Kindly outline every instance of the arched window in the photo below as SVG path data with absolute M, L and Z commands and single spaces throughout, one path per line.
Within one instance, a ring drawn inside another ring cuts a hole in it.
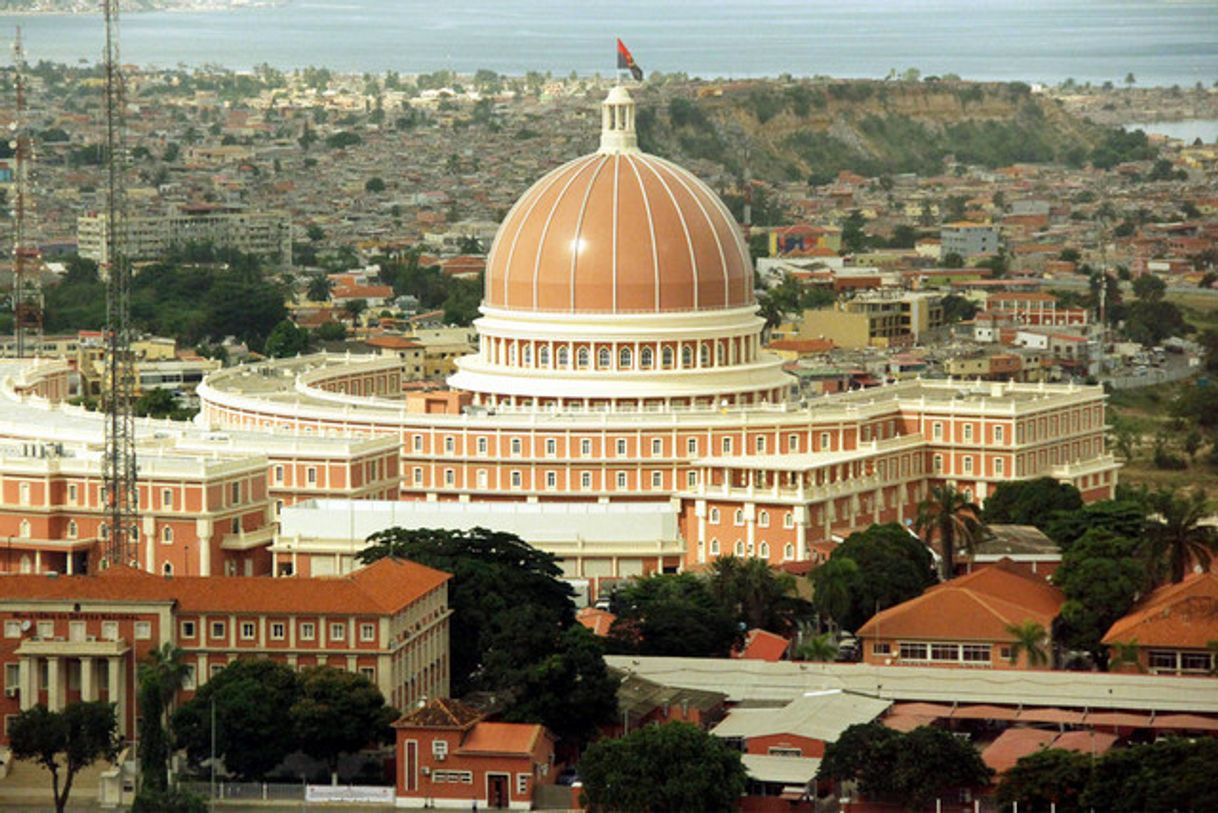
M 683 368 L 691 368 L 693 365 L 693 357 L 692 348 L 688 345 L 683 345 L 681 353 L 681 363 Z
M 556 354 L 557 366 L 560 368 L 565 368 L 569 366 L 569 354 L 567 346 L 561 346 L 557 349 Z
M 161 534 L 162 542 L 168 544 L 173 542 L 173 529 L 169 526 L 164 526 Z
M 619 350 L 619 368 L 624 369 L 629 369 L 632 365 L 632 354 L 630 348 L 624 347 Z
M 640 366 L 644 369 L 650 369 L 653 364 L 653 350 L 649 347 L 643 347 L 640 352 Z
M 744 521 L 744 513 L 742 509 L 736 509 L 734 513 L 734 523 L 737 525 L 743 525 Z
M 794 528 L 794 518 L 792 512 L 789 511 L 784 514 L 784 521 L 783 519 L 784 528 Z
M 546 345 L 542 345 L 538 351 L 538 362 L 540 367 L 549 367 L 550 363 L 550 348 Z
M 523 346 L 522 359 L 523 366 L 528 367 L 532 366 L 532 344 L 527 344 Z
M 794 547 L 792 543 L 787 543 L 784 547 L 784 560 L 788 561 L 794 559 Z
M 173 567 L 171 563 L 165 562 L 162 569 L 165 576 L 173 576 Z
M 711 555 L 718 556 L 720 551 L 720 547 L 718 539 L 712 539 L 710 543 L 710 551 Z
M 662 350 L 661 355 L 663 368 L 668 369 L 672 368 L 674 359 L 673 348 L 665 346 Z
M 610 349 L 603 347 L 598 350 L 597 357 L 597 366 L 601 369 L 608 369 L 611 365 L 611 358 Z
M 755 551 L 754 542 L 747 542 L 747 555 L 751 557 L 754 556 Z
M 74 539 L 78 537 L 78 525 L 74 520 L 70 520 L 67 525 L 66 534 L 67 538 Z
M 758 515 L 758 522 L 759 526 L 764 527 L 769 527 L 769 515 L 767 510 L 761 510 Z
M 710 357 L 708 344 L 701 344 L 699 352 L 700 366 L 705 367 L 710 366 Z
M 709 512 L 709 522 L 713 524 L 718 524 L 720 520 L 720 512 L 718 508 L 711 508 Z
M 509 345 L 508 360 L 510 366 L 516 366 L 517 362 L 517 347 L 515 343 Z
M 745 550 L 743 541 L 737 539 L 734 546 L 734 551 L 735 555 L 739 557 L 743 556 Z
M 580 369 L 586 369 L 589 364 L 589 350 L 585 347 L 580 347 L 577 352 L 577 367 Z
M 725 362 L 725 347 L 723 343 L 717 343 L 716 348 L 716 364 L 719 366 L 723 366 Z
M 23 538 L 29 538 L 31 535 L 31 526 L 28 520 L 23 519 L 19 525 L 19 536 Z
M 760 543 L 759 550 L 759 554 L 760 558 L 768 560 L 770 555 L 770 551 L 768 543 L 764 541 Z

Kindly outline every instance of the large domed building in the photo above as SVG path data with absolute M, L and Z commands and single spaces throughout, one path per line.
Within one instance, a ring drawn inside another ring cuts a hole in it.
M 750 258 L 739 227 L 720 199 L 699 179 L 673 163 L 638 150 L 634 103 L 626 89 L 618 86 L 603 103 L 600 149 L 551 171 L 524 193 L 503 221 L 488 256 L 482 317 L 475 323 L 480 336 L 480 353 L 459 360 L 449 385 L 473 393 L 476 403 L 491 406 L 580 406 L 603 408 L 744 404 L 785 400 L 791 381 L 777 357 L 762 350 Z

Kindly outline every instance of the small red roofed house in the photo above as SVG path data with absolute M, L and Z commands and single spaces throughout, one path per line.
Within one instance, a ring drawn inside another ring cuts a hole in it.
M 1170 675 L 1213 675 L 1218 667 L 1218 650 L 1214 647 L 1218 638 L 1218 572 L 1193 573 L 1180 582 L 1162 586 L 1145 596 L 1127 614 L 1112 625 L 1102 640 L 1116 655 L 1118 646 L 1136 645 L 1137 665 L 1128 664 L 1121 668 Z
M 471 255 L 458 255 L 440 262 L 440 266 L 443 274 L 450 277 L 461 279 L 474 279 L 485 270 L 486 258 L 481 256 Z
M 784 637 L 758 628 L 748 630 L 743 645 L 732 653 L 733 658 L 774 662 L 782 660 L 790 647 L 791 641 Z
M 928 588 L 922 595 L 878 613 L 865 623 L 856 633 L 863 645 L 863 661 L 873 665 L 961 666 L 970 668 L 1029 669 L 1027 654 L 1021 652 L 1015 664 L 1010 661 L 1015 637 L 1007 628 L 1030 621 L 1040 624 L 1048 632 L 1065 599 L 1061 592 L 1042 579 L 1024 574 L 1011 562 L 1004 559 L 990 566 Z M 1046 638 L 1044 649 L 1047 653 L 1050 648 Z
M 460 807 L 468 809 L 531 809 L 537 786 L 553 783 L 557 776 L 554 761 L 554 739 L 548 730 L 538 724 L 486 722 L 480 712 L 456 700 L 435 699 L 402 716 L 395 724 L 397 769 L 395 782 L 398 807 Z

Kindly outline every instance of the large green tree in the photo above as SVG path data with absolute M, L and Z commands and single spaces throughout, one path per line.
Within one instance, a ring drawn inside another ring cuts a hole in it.
M 1182 737 L 1165 739 L 1155 742 L 1112 751 L 1097 763 L 1081 800 L 1084 809 L 1117 813 L 1140 813 L 1144 811 L 1218 811 L 1218 772 L 1213 769 L 1218 763 L 1218 741 L 1208 737 L 1192 739 Z
M 291 721 L 291 709 L 299 694 L 298 674 L 287 666 L 265 659 L 240 659 L 229 664 L 199 688 L 194 698 L 176 710 L 171 719 L 176 747 L 185 748 L 190 759 L 196 762 L 208 758 L 211 752 L 211 709 L 214 700 L 216 729 L 215 734 L 216 752 L 229 772 L 248 780 L 258 779 L 277 766 L 289 754 L 297 750 L 298 743 Z
M 151 650 L 138 666 L 138 702 L 140 713 L 139 730 L 139 748 L 141 793 L 163 791 L 167 788 L 171 737 L 168 728 L 170 710 L 176 694 L 184 684 L 188 673 L 183 650 L 170 643 L 165 643 L 159 648 Z
M 1003 806 L 1019 805 L 1020 809 L 1033 811 L 1048 810 L 1051 806 L 1061 813 L 1077 813 L 1082 810 L 1081 797 L 1090 778 L 1092 759 L 1086 754 L 1058 749 L 1045 749 L 1021 758 L 1002 776 L 997 795 L 998 800 Z
M 1080 492 L 1072 484 L 1062 483 L 1051 477 L 1042 477 L 1029 480 L 1019 480 L 1000 483 L 986 499 L 983 518 L 989 524 L 1006 524 L 1033 525 L 1043 530 L 1048 526 L 1050 518 L 1055 511 L 1077 511 L 1083 504 Z
M 1147 573 L 1144 565 L 1138 558 L 1138 543 L 1097 527 L 1087 532 L 1064 552 L 1061 565 L 1052 576 L 1053 583 L 1065 594 L 1066 599 L 1054 624 L 1054 639 L 1069 648 L 1088 651 L 1100 666 L 1107 666 L 1108 652 L 1101 640 L 1113 623 L 1127 612 L 1147 583 Z
M 1128 539 L 1138 539 L 1144 536 L 1147 526 L 1147 506 L 1139 501 L 1130 499 L 1117 499 L 1091 503 L 1073 511 L 1057 513 L 1050 518 L 1044 530 L 1063 550 L 1063 554 L 1090 530 L 1103 530 L 1115 536 Z
M 676 574 L 657 574 L 633 580 L 614 593 L 611 607 L 617 618 L 610 631 L 610 646 L 617 651 L 646 655 L 700 657 L 725 657 L 740 638 L 742 631 L 732 612 L 723 606 L 711 593 L 705 579 L 690 573 Z
M 833 553 L 829 561 L 811 572 L 814 601 L 819 611 L 830 616 L 840 627 L 854 631 L 875 613 L 920 595 L 926 588 L 935 583 L 933 559 L 925 543 L 914 537 L 897 523 L 887 523 L 873 526 L 851 535 Z M 856 567 L 839 564 L 845 560 L 853 562 Z
M 351 754 L 371 745 L 384 744 L 392 739 L 391 723 L 397 718 L 397 712 L 387 705 L 379 689 L 363 675 L 328 667 L 311 667 L 300 672 L 296 698 L 290 709 L 290 721 L 301 750 L 329 766 L 332 776 L 336 776 L 339 757 L 344 754 Z
M 590 746 L 579 764 L 589 811 L 596 813 L 700 813 L 704 811 L 728 811 L 737 809 L 747 778 L 739 751 L 695 726 L 683 723 L 644 726 L 619 739 L 602 739 Z
M 617 719 L 617 680 L 610 675 L 604 661 L 605 648 L 602 640 L 580 624 L 572 624 L 562 635 L 554 652 L 527 668 L 515 702 L 505 715 L 506 720 L 539 721 L 560 737 L 579 746 L 593 738 L 599 726 Z
M 357 557 L 364 565 L 388 555 L 408 559 L 451 574 L 448 603 L 453 612 L 450 635 L 453 691 L 457 696 L 473 690 L 502 691 L 505 687 L 518 685 L 526 670 L 553 652 L 560 636 L 574 621 L 573 589 L 561 579 L 562 572 L 554 556 L 530 546 L 515 535 L 478 528 L 467 531 L 391 528 L 368 537 L 368 545 Z
M 923 725 L 907 733 L 899 733 L 874 722 L 848 727 L 835 742 L 828 744 L 818 774 L 818 778 L 859 782 L 861 793 L 870 800 L 894 803 L 916 810 L 926 809 L 958 789 L 988 786 L 993 772 L 983 761 L 973 745 L 942 729 Z
M 953 578 L 956 554 L 962 550 L 970 555 L 975 546 L 983 537 L 985 530 L 980 508 L 952 485 L 944 484 L 933 487 L 929 496 L 919 503 L 915 527 L 929 545 L 933 546 L 937 543 L 941 557 L 941 573 L 944 580 Z
M 711 566 L 708 576 L 708 587 L 712 595 L 748 629 L 759 628 L 780 634 L 790 634 L 811 611 L 810 605 L 795 594 L 795 578 L 790 574 L 776 570 L 763 559 L 738 557 L 729 555 L 717 559 Z
M 21 712 L 8 725 L 9 746 L 15 759 L 35 761 L 51 773 L 53 800 L 57 813 L 64 812 L 75 778 L 80 770 L 99 760 L 114 758 L 118 750 L 117 723 L 113 704 L 105 702 L 77 702 L 68 704 L 62 711 L 49 711 L 46 706 L 38 705 Z
M 295 356 L 307 351 L 309 342 L 309 331 L 305 328 L 299 327 L 290 320 L 284 319 L 275 325 L 266 339 L 264 350 L 265 355 L 274 358 L 285 358 Z

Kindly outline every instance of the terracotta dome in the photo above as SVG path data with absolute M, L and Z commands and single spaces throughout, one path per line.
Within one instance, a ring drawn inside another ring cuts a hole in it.
M 549 172 L 520 198 L 502 223 L 490 252 L 486 272 L 485 305 L 491 308 L 545 312 L 590 313 L 658 313 L 736 308 L 753 305 L 751 262 L 740 229 L 720 199 L 701 181 L 677 165 L 636 149 L 633 102 L 623 88 L 615 88 L 605 103 L 601 149 Z

